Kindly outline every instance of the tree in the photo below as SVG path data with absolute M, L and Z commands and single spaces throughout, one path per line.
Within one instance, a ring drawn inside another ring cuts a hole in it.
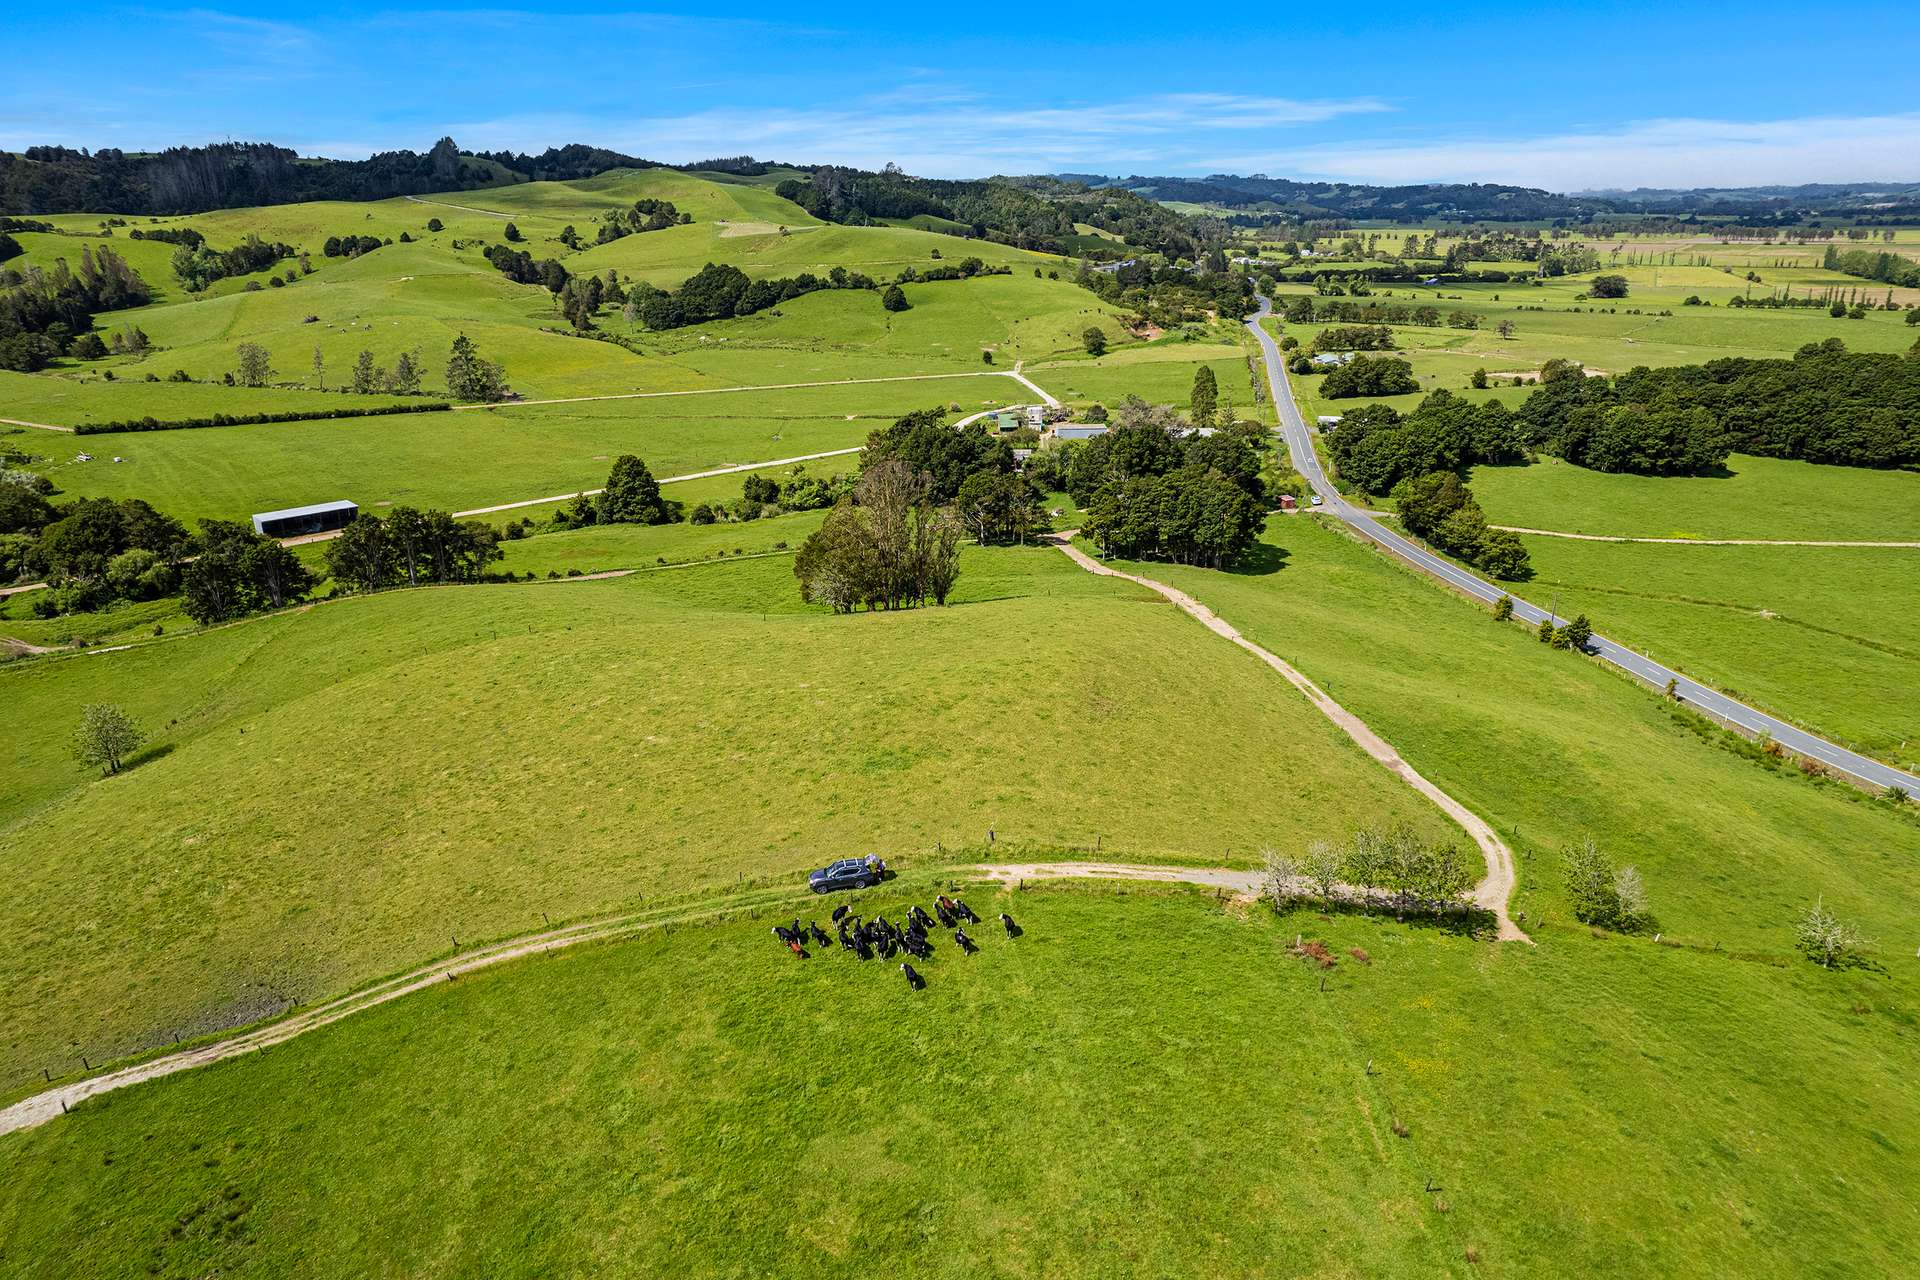
M 888 286 L 882 295 L 882 303 L 883 309 L 889 312 L 903 312 L 910 309 L 911 305 L 904 292 L 898 284 L 893 284 Z
M 1486 370 L 1482 368 L 1476 368 L 1470 376 L 1470 386 L 1474 389 L 1486 389 L 1488 385 L 1488 376 Z
M 1503 594 L 1496 603 L 1493 612 L 1494 620 L 1504 622 L 1512 619 L 1514 610 L 1513 598 L 1509 595 Z
M 1558 638 L 1563 643 L 1558 647 L 1565 647 L 1584 652 L 1591 638 L 1592 630 L 1586 615 L 1580 613 L 1562 628 Z
M 1810 959 L 1830 969 L 1844 965 L 1854 959 L 1866 943 L 1852 926 L 1844 923 L 1824 907 L 1823 900 L 1818 900 L 1802 917 L 1796 928 L 1796 947 Z
M 102 768 L 103 774 L 117 774 L 127 759 L 144 741 L 144 733 L 125 710 L 114 704 L 93 704 L 86 706 L 72 743 L 72 752 L 81 763 Z
M 1639 873 L 1632 867 L 1616 868 L 1612 860 L 1591 840 L 1562 850 L 1563 874 L 1567 893 L 1577 920 L 1621 932 L 1629 932 L 1644 926 L 1648 917 L 1647 895 Z
M 325 370 L 324 355 L 322 349 L 316 345 L 313 353 L 312 368 L 313 382 L 316 390 L 325 391 Z
M 1512 337 L 1516 329 L 1515 323 L 1510 319 L 1503 319 L 1497 326 L 1497 332 L 1502 339 L 1508 339 Z
M 270 361 L 270 355 L 266 348 L 258 343 L 247 342 L 239 345 L 235 352 L 237 364 L 235 379 L 241 385 L 252 387 L 266 386 L 273 373 Z
M 379 372 L 375 364 L 371 350 L 362 349 L 357 355 L 351 378 L 351 388 L 354 393 L 363 395 L 375 392 L 380 384 Z
M 416 394 L 420 391 L 420 375 L 417 363 L 410 353 L 402 352 L 398 357 L 386 380 L 388 392 L 401 395 Z
M 613 464 L 604 490 L 597 502 L 599 517 L 602 522 L 656 525 L 669 522 L 673 518 L 661 495 L 659 484 L 643 461 L 634 455 L 621 455 Z
M 1605 299 L 1618 299 L 1628 296 L 1628 280 L 1624 275 L 1609 274 L 1594 277 L 1590 283 L 1587 291 L 1590 297 Z
M 376 517 L 363 515 L 345 526 L 338 537 L 327 543 L 325 558 L 329 575 L 342 585 L 353 591 L 372 592 L 393 584 L 397 577 L 398 565 L 382 521 Z
M 518 243 L 523 241 L 524 237 L 515 224 L 509 220 L 504 229 L 504 239 L 510 243 Z
M 1105 354 L 1108 346 L 1108 340 L 1103 330 L 1097 326 L 1093 326 L 1086 329 L 1082 335 L 1083 345 L 1089 355 L 1097 358 Z
M 1309 846 L 1300 868 L 1303 875 L 1313 886 L 1323 901 L 1330 905 L 1333 901 L 1342 871 L 1340 852 L 1326 841 L 1314 841 Z
M 1217 379 L 1210 365 L 1201 365 L 1194 375 L 1190 398 L 1190 411 L 1195 421 L 1210 422 L 1218 405 L 1218 394 Z
M 447 371 L 449 392 L 458 399 L 473 401 L 496 401 L 504 397 L 505 390 L 501 367 L 480 358 L 472 341 L 463 332 L 452 343 Z
M 429 233 L 437 233 L 444 230 L 444 225 L 440 219 L 436 217 L 429 218 L 426 228 Z

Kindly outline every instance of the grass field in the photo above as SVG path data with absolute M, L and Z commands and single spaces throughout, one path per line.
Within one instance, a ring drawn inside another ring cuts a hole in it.
M 1566 920 L 1558 851 L 1588 837 L 1644 874 L 1659 927 L 1668 937 L 1738 948 L 1783 949 L 1798 916 L 1817 896 L 1887 946 L 1888 963 L 1913 972 L 1913 920 L 1920 917 L 1920 821 L 1863 800 L 1839 783 L 1814 785 L 1788 770 L 1776 773 L 1703 742 L 1674 718 L 1656 695 L 1591 661 L 1541 645 L 1523 627 L 1495 624 L 1489 614 L 1310 517 L 1270 520 L 1265 538 L 1272 549 L 1254 572 L 1222 574 L 1164 565 L 1138 566 L 1142 572 L 1190 591 L 1253 639 L 1294 663 L 1387 737 L 1419 769 L 1507 833 L 1521 861 L 1515 912 Z
M 57 484 L 71 496 L 141 496 L 178 518 L 242 517 L 252 512 L 347 496 L 370 510 L 396 501 L 456 511 L 600 487 L 614 456 L 634 452 L 662 477 L 861 445 L 869 431 L 909 411 L 953 403 L 974 407 L 1030 399 L 1032 394 L 1006 378 L 961 378 L 549 405 L 290 424 L 270 424 L 87 438 L 98 456 L 110 450 L 126 462 L 76 464 L 48 470 Z
M 1910 1076 L 1913 998 L 1881 977 L 1761 964 L 1554 931 L 1540 948 L 1483 945 L 1385 921 L 1222 910 L 1210 896 L 1078 889 L 971 895 L 983 912 L 1008 906 L 1026 930 L 1016 941 L 986 929 L 976 957 L 941 946 L 917 995 L 889 968 L 833 952 L 799 964 L 773 945 L 764 918 L 690 927 L 473 974 L 254 1056 L 94 1101 L 48 1127 L 0 1141 L 2 1274 L 535 1276 L 584 1273 L 741 1275 L 883 1268 L 933 1276 L 1899 1274 L 1920 1240 L 1908 1159 L 1920 1131 Z M 1285 950 L 1298 935 L 1327 940 L 1340 962 L 1325 978 Z M 909 897 L 905 883 L 867 896 L 890 914 Z
M 1536 372 L 1548 358 L 1574 359 L 1592 369 L 1618 374 L 1634 367 L 1701 363 L 1723 357 L 1784 357 L 1803 345 L 1838 336 L 1852 350 L 1904 353 L 1917 337 L 1899 312 L 1870 311 L 1864 320 L 1832 319 L 1824 309 L 1735 309 L 1725 304 L 1748 288 L 1744 279 L 1712 268 L 1621 266 L 1603 269 L 1629 278 L 1629 297 L 1617 301 L 1577 300 L 1592 275 L 1561 277 L 1538 284 L 1451 284 L 1426 288 L 1404 285 L 1378 289 L 1378 301 L 1464 312 L 1478 319 L 1479 329 L 1394 326 L 1395 341 L 1421 383 L 1421 393 L 1384 399 L 1404 410 L 1432 389 L 1443 388 L 1477 398 L 1492 396 L 1514 403 L 1528 393 L 1524 387 L 1470 392 L 1467 380 L 1480 367 L 1495 377 Z M 1831 286 L 1860 290 L 1877 303 L 1885 292 L 1859 280 L 1815 269 L 1794 275 L 1796 297 Z M 1299 379 L 1303 406 L 1309 414 L 1337 413 L 1361 400 L 1328 401 L 1318 396 L 1319 377 Z M 1287 324 L 1271 319 L 1270 330 L 1309 343 L 1324 324 Z M 1503 320 L 1514 323 L 1513 337 L 1503 339 L 1496 330 Z M 1715 305 L 1687 307 L 1683 299 L 1696 294 Z M 1310 292 L 1309 286 L 1287 286 L 1286 293 Z
M 1920 759 L 1920 629 L 1915 576 L 1920 569 L 1920 550 L 1843 548 L 1686 546 L 1595 543 L 1528 536 L 1526 543 L 1537 577 L 1525 587 L 1531 600 L 1552 602 L 1563 618 L 1583 612 L 1611 637 L 1641 649 L 1684 672 L 1860 750 L 1913 770 Z
M 1266 399 L 1263 379 L 1258 389 L 1262 399 L 1256 404 L 1254 381 L 1236 331 L 1223 329 L 1213 341 L 1192 342 L 1170 339 L 1113 352 L 1100 358 L 1042 361 L 1030 367 L 1029 373 L 1057 396 L 1080 408 L 1098 402 L 1110 409 L 1128 395 L 1137 395 L 1151 403 L 1189 407 L 1194 376 L 1202 364 L 1213 369 L 1220 394 L 1232 400 L 1237 416 L 1270 423 L 1276 421 L 1272 406 Z
M 1578 533 L 1626 537 L 1920 541 L 1920 473 L 1820 465 L 1799 461 L 1732 455 L 1724 477 L 1659 477 L 1597 472 L 1548 457 L 1526 467 L 1480 467 L 1469 476 L 1476 497 L 1494 523 Z
M 141 326 L 156 347 L 144 356 L 65 362 L 50 375 L 16 377 L 5 402 L 60 425 L 147 413 L 122 411 L 126 384 L 183 370 L 201 384 L 152 391 L 160 408 L 192 404 L 199 411 L 305 407 L 319 385 L 342 385 L 361 349 L 387 367 L 404 351 L 417 357 L 428 392 L 444 394 L 445 352 L 459 333 L 471 337 L 485 357 L 503 365 L 513 390 L 531 398 L 977 369 L 987 348 L 1005 365 L 1078 349 L 1086 325 L 1105 320 L 1116 345 L 1126 337 L 1106 305 L 1059 275 L 1064 260 L 913 227 L 845 227 L 819 223 L 763 186 L 660 170 L 613 172 L 588 181 L 532 183 L 475 192 L 359 204 L 328 202 L 133 221 L 140 228 L 193 226 L 222 248 L 251 233 L 307 251 L 312 271 L 284 287 L 248 289 L 286 268 L 217 282 L 201 295 L 188 294 L 171 273 L 171 245 L 130 239 L 131 226 L 101 239 L 95 214 L 54 217 L 63 234 L 30 233 L 27 262 L 42 265 L 96 243 L 122 250 L 157 290 L 153 305 L 100 317 L 105 330 Z M 509 219 L 521 228 L 527 253 L 561 259 L 575 274 L 617 272 L 672 288 L 707 262 L 729 262 L 756 276 L 825 273 L 840 266 L 889 280 L 902 269 L 975 257 L 1016 274 L 908 287 L 912 310 L 887 314 L 872 290 L 811 295 L 751 318 L 654 334 L 627 323 L 616 306 L 602 313 L 600 327 L 637 345 L 638 351 L 574 336 L 545 289 L 512 283 L 483 258 L 485 245 L 501 242 Z M 642 197 L 670 199 L 695 222 L 591 246 L 600 215 Z M 235 347 L 257 342 L 271 353 L 274 386 L 243 393 L 216 384 L 236 366 Z M 325 258 L 321 242 L 336 235 L 374 235 L 397 241 L 355 259 Z M 573 224 L 590 246 L 572 251 L 556 237 Z M 111 369 L 117 384 L 92 376 Z
M 802 869 L 850 852 L 924 858 L 936 843 L 1036 850 L 1101 843 L 1114 856 L 1250 862 L 1260 844 L 1292 845 L 1375 818 L 1443 830 L 1442 819 L 1254 662 L 1210 663 L 1210 639 L 1148 594 L 1089 577 L 1051 550 L 967 551 L 957 608 L 838 619 L 800 604 L 785 557 L 587 582 L 418 590 L 314 607 L 103 656 L 36 661 L 0 669 L 0 692 L 21 725 L 0 763 L 0 853 L 12 883 L 0 924 L 0 1092 L 12 1092 L 79 1052 L 101 1059 L 262 1016 L 283 991 L 311 1000 L 467 942 L 630 905 L 659 895 Z M 79 708 L 99 700 L 123 704 L 153 735 L 142 763 L 117 779 L 94 781 L 64 753 Z

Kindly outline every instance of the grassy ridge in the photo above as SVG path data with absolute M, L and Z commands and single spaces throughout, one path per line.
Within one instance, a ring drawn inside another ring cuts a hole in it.
M 835 952 L 796 964 L 753 918 L 509 964 L 360 1015 L 278 1049 L 95 1101 L 48 1127 L 0 1141 L 6 1275 L 270 1272 L 287 1275 L 761 1274 L 886 1267 L 923 1275 L 1351 1274 L 1363 1238 L 1368 1276 L 1897 1274 L 1920 1240 L 1908 1161 L 1920 1124 L 1908 1078 L 1913 1002 L 1870 976 L 1788 969 L 1554 932 L 1539 949 L 1487 946 L 1382 922 L 1221 911 L 1210 898 L 1136 890 L 1124 897 L 1085 889 L 972 896 L 983 912 L 1008 904 L 1028 932 L 1010 943 L 994 928 L 971 959 L 942 946 L 917 996 L 889 969 Z M 1326 977 L 1285 953 L 1297 934 L 1328 939 L 1341 964 Z M 895 914 L 906 887 L 869 896 Z
M 25 727 L 5 760 L 0 854 L 14 885 L 0 919 L 0 1087 L 17 1088 L 72 1045 L 99 1058 L 260 1015 L 276 991 L 312 998 L 445 950 L 449 937 L 501 936 L 675 891 L 800 870 L 851 851 L 903 855 L 999 837 L 1005 848 L 1103 844 L 1115 855 L 1249 861 L 1260 844 L 1296 845 L 1371 817 L 1443 830 L 1438 814 L 1363 755 L 1254 661 L 1193 662 L 1210 639 L 1145 593 L 1084 576 L 1053 551 L 968 551 L 959 608 L 837 619 L 799 605 L 785 557 L 597 582 L 401 592 L 314 608 L 102 657 L 31 663 L 0 671 L 3 696 Z M 154 734 L 148 760 L 120 778 L 91 782 L 63 749 L 80 707 L 119 702 Z

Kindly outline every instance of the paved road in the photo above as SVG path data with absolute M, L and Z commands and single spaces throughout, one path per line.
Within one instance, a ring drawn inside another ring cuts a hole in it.
M 1313 448 L 1310 431 L 1294 400 L 1276 342 L 1258 321 L 1272 312 L 1269 300 L 1260 296 L 1260 311 L 1244 323 L 1263 349 L 1271 393 L 1293 464 L 1324 502 L 1323 508 L 1379 547 L 1469 596 L 1491 603 L 1506 595 L 1512 596 L 1515 617 L 1533 626 L 1550 616 L 1547 611 L 1429 551 L 1390 528 L 1372 514 L 1346 502 L 1328 478 Z M 1920 796 L 1920 777 L 1846 749 L 1705 686 L 1595 632 L 1590 645 L 1597 656 L 1662 690 L 1672 681 L 1681 700 L 1750 732 L 1765 732 L 1793 753 L 1813 758 L 1837 773 L 1880 787 L 1898 787 Z

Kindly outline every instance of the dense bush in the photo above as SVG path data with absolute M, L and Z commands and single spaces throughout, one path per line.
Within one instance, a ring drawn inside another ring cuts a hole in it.
M 1435 546 L 1501 579 L 1521 579 L 1531 575 L 1530 558 L 1518 536 L 1509 531 L 1490 528 L 1476 500 L 1456 474 L 1443 471 L 1402 481 L 1391 491 L 1404 528 Z
M 182 244 L 173 255 L 172 266 L 176 274 L 190 290 L 202 290 L 218 279 L 249 274 L 268 269 L 280 260 L 294 256 L 294 247 L 283 243 L 262 241 L 257 235 L 249 234 L 234 248 L 223 251 L 210 250 L 203 244 Z
M 1478 463 L 1507 464 L 1525 460 L 1525 434 L 1521 425 L 1500 401 L 1490 400 L 1475 404 L 1444 390 L 1436 390 L 1405 416 L 1386 404 L 1371 404 L 1349 411 L 1324 438 L 1341 479 L 1376 495 L 1384 495 L 1403 480 L 1437 471 L 1459 471 Z
M 445 401 L 416 404 L 245 414 L 217 414 L 186 419 L 158 420 L 151 417 L 134 420 L 77 424 L 71 429 L 78 435 L 157 431 L 314 420 L 321 420 L 444 411 L 451 407 Z
M 1326 376 L 1318 392 L 1325 398 L 1334 399 L 1405 394 L 1418 391 L 1419 385 L 1407 361 L 1386 357 L 1371 357 L 1360 355 L 1343 365 L 1336 366 Z
M 950 509 L 933 503 L 927 477 L 899 458 L 888 458 L 864 472 L 852 498 L 840 502 L 799 549 L 793 565 L 803 600 L 827 604 L 837 613 L 850 613 L 863 606 L 870 610 L 916 607 L 928 601 L 944 606 L 958 575 L 958 546 L 961 528 Z
M 396 506 L 383 518 L 363 514 L 342 529 L 339 536 L 327 544 L 326 561 L 330 575 L 349 591 L 367 592 L 398 585 L 479 581 L 488 563 L 501 558 L 498 530 L 480 521 L 458 521 L 446 512 Z
M 1670 474 L 1697 473 L 1717 469 L 1730 451 L 1843 465 L 1890 467 L 1920 462 L 1920 358 L 1848 352 L 1837 338 L 1802 348 L 1792 359 L 1722 359 L 1702 365 L 1635 369 L 1612 380 L 1571 376 L 1546 380 L 1519 410 L 1530 442 L 1575 462 L 1601 469 Z

